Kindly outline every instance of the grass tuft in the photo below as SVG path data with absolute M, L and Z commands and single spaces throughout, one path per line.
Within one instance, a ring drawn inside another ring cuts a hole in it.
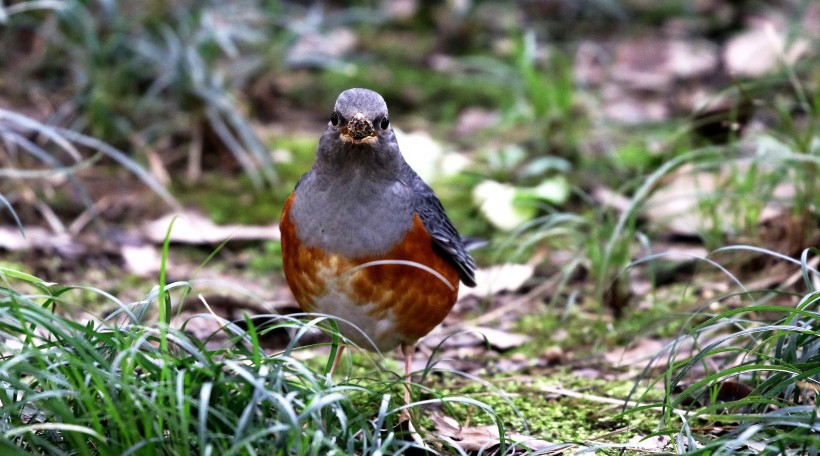
M 670 435 L 675 439 L 677 451 L 697 454 L 730 453 L 734 451 L 801 454 L 820 445 L 820 422 L 816 405 L 817 395 L 820 387 L 820 292 L 815 286 L 820 276 L 820 272 L 808 265 L 808 255 L 817 249 L 805 249 L 800 261 L 757 248 L 737 246 L 720 250 L 749 250 L 800 265 L 807 292 L 801 295 L 774 290 L 746 290 L 743 286 L 740 293 L 730 293 L 705 307 L 709 309 L 729 298 L 744 297 L 751 301 L 748 305 L 733 307 L 711 316 L 702 311 L 692 318 L 709 317 L 666 347 L 665 351 L 654 358 L 641 376 L 645 377 L 655 364 L 667 355 L 667 366 L 651 385 L 662 383 L 666 398 L 659 404 L 665 411 L 662 427 L 657 433 Z M 776 298 L 794 298 L 794 305 L 766 301 Z M 636 407 L 625 413 L 633 413 L 643 408 Z
M 271 315 L 264 327 L 256 327 L 250 317 L 243 321 L 245 328 L 211 314 L 193 315 L 176 326 L 149 319 L 156 304 L 179 302 L 193 290 L 191 282 L 168 283 L 163 293 L 156 287 L 144 300 L 123 306 L 109 317 L 80 322 L 61 316 L 55 309 L 75 305 L 66 297 L 73 288 L 45 282 L 32 275 L 5 267 L 0 271 L 0 338 L 2 342 L 0 369 L 0 451 L 5 454 L 279 454 L 286 449 L 288 454 L 368 454 L 372 453 L 397 454 L 417 445 L 405 434 L 394 429 L 404 405 L 400 398 L 404 383 L 402 379 L 357 378 L 354 383 L 335 384 L 319 363 L 304 360 L 298 339 L 326 318 L 303 322 L 288 316 Z M 285 329 L 295 334 L 294 339 L 281 353 L 271 354 L 259 345 L 259 337 L 267 332 Z M 202 341 L 185 330 L 199 318 L 219 321 L 221 329 Z M 492 416 L 492 409 L 474 399 L 437 396 L 433 399 L 419 400 L 410 407 L 439 403 L 460 403 L 478 408 Z

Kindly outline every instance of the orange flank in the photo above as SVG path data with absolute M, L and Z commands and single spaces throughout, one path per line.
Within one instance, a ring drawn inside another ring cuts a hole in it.
M 388 332 L 401 334 L 403 340 L 414 341 L 428 333 L 444 319 L 454 305 L 458 295 L 459 277 L 457 269 L 433 248 L 433 241 L 418 215 L 414 215 L 414 222 L 404 239 L 385 255 L 348 258 L 313 247 L 303 246 L 296 234 L 296 228 L 288 215 L 295 197 L 295 192 L 286 200 L 280 224 L 284 266 L 287 281 L 301 309 L 307 312 L 315 311 L 314 303 L 331 289 L 338 293 L 342 293 L 372 320 L 389 321 L 392 326 Z M 356 321 L 358 316 L 329 312 L 340 318 Z M 339 306 L 339 311 L 352 312 L 350 306 Z M 411 262 L 417 265 L 390 263 L 391 261 Z M 372 262 L 385 262 L 376 264 L 366 264 Z M 385 318 L 390 313 L 394 318 Z M 376 339 L 377 345 L 383 345 Z

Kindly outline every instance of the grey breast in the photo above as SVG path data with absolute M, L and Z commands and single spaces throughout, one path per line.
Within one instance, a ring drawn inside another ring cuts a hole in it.
M 375 179 L 363 172 L 354 170 L 350 173 L 343 169 L 328 175 L 313 171 L 304 177 L 297 191 L 290 213 L 302 245 L 318 248 L 352 258 L 382 254 L 390 251 L 397 242 L 404 237 L 413 224 L 412 189 L 399 180 Z

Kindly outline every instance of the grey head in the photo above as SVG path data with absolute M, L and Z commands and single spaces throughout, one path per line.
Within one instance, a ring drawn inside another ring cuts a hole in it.
M 371 90 L 360 88 L 354 88 L 342 92 L 337 99 L 326 129 L 321 138 L 317 154 L 316 170 L 321 172 L 323 167 L 328 166 L 337 173 L 346 168 L 352 167 L 369 174 L 371 178 L 379 178 L 396 179 L 401 171 L 404 161 L 399 150 L 389 119 L 387 106 L 382 96 Z

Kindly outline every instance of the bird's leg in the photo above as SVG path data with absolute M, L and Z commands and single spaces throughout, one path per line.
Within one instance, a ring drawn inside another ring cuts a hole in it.
M 415 351 L 415 344 L 403 344 L 400 346 L 405 358 L 405 393 L 404 395 L 405 405 L 409 405 L 411 401 L 410 388 L 410 383 L 411 379 L 410 374 L 412 357 Z M 411 438 L 422 448 L 427 448 L 421 437 L 416 430 L 410 418 L 409 408 L 406 408 L 401 411 L 399 422 L 406 421 Z
M 341 359 L 343 353 L 346 346 L 340 344 L 337 349 L 336 354 L 334 358 L 329 372 L 329 376 L 332 378 L 333 374 L 335 371 L 338 364 Z
M 412 358 L 415 351 L 415 344 L 401 344 L 401 350 L 404 355 L 405 367 L 405 392 L 404 397 L 405 401 L 405 405 L 409 405 L 411 401 L 410 384 L 411 379 L 410 374 Z M 409 408 L 401 411 L 400 421 L 410 420 Z

